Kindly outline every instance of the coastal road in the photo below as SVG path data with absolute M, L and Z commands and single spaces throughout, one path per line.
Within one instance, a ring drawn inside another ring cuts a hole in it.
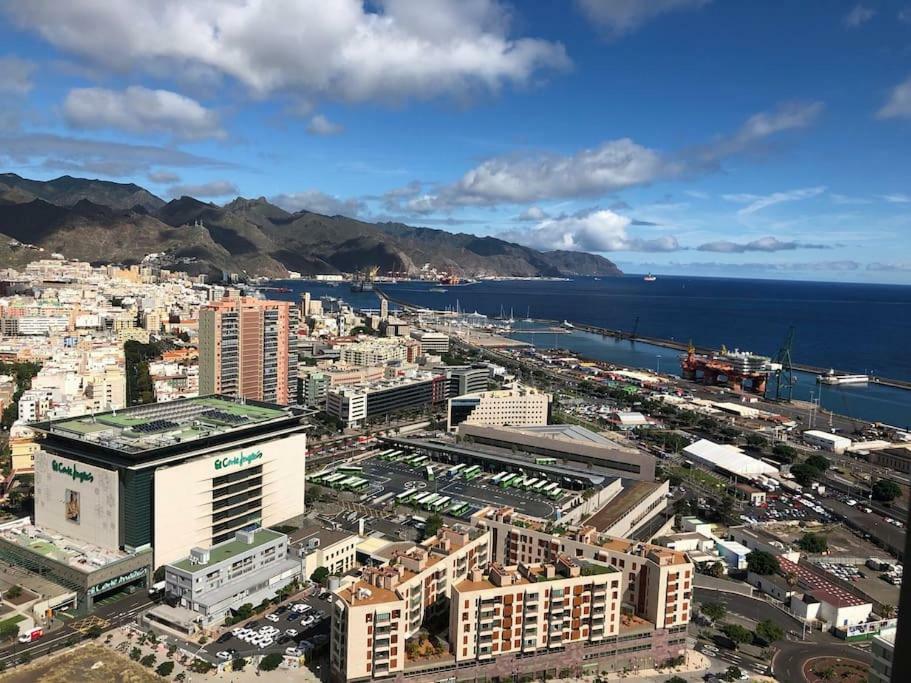
M 772 673 L 776 680 L 792 683 L 803 683 L 807 680 L 803 673 L 803 668 L 809 660 L 821 657 L 832 657 L 855 660 L 868 666 L 872 665 L 872 656 L 870 652 L 851 646 L 845 643 L 833 644 L 812 642 L 784 641 L 775 644 L 778 649 L 772 660 Z

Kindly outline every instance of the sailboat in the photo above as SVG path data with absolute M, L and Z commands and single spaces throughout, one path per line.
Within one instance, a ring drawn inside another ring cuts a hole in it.
M 643 279 L 646 282 L 652 282 L 656 281 L 657 277 L 650 273 L 646 274 Z
M 530 316 L 530 307 L 528 307 L 526 317 L 524 321 L 529 323 L 533 321 Z

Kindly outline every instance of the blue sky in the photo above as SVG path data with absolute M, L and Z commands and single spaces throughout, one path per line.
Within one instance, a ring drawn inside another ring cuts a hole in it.
M 136 182 L 167 199 L 184 193 L 220 203 L 242 196 L 264 196 L 292 211 L 301 209 L 499 236 L 543 249 L 562 248 L 600 252 L 628 271 L 911 283 L 911 2 L 726 2 L 719 0 L 589 0 L 505 3 L 494 0 L 269 0 L 141 0 L 100 3 L 93 0 L 0 0 L 0 167 L 29 177 L 51 178 L 64 173 Z

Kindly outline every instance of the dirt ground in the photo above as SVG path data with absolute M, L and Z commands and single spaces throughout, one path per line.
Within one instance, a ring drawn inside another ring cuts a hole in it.
M 45 658 L 25 666 L 18 666 L 13 670 L 0 676 L 0 683 L 92 683 L 159 683 L 162 679 L 143 666 L 100 645 L 91 644 L 51 658 Z

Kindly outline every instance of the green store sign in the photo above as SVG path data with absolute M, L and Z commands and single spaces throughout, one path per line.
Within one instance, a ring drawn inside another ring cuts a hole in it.
M 236 466 L 246 466 L 262 458 L 264 453 L 260 450 L 247 453 L 241 453 L 237 455 L 218 458 L 214 461 L 214 466 L 215 470 L 221 470 Z
M 70 477 L 81 482 L 92 482 L 94 479 L 94 475 L 89 472 L 79 470 L 75 464 L 69 465 L 53 460 L 52 461 L 52 470 Z

